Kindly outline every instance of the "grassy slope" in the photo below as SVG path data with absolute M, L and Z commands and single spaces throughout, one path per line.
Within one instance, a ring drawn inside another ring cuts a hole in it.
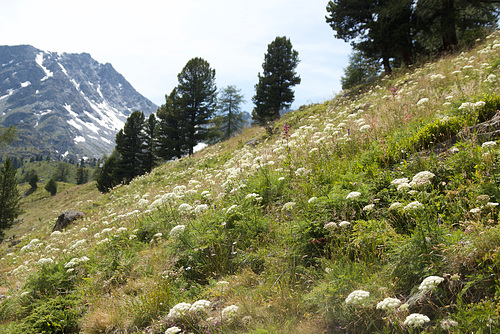
M 0 303 L 0 329 L 4 332 L 57 332 L 54 328 L 88 333 L 161 332 L 174 325 L 188 332 L 297 333 L 337 332 L 342 333 L 400 333 L 415 332 L 403 322 L 410 313 L 420 313 L 430 317 L 424 331 L 448 333 L 440 324 L 449 318 L 457 322 L 454 333 L 499 331 L 498 285 L 500 236 L 497 204 L 500 200 L 497 148 L 483 148 L 475 133 L 442 154 L 429 153 L 436 143 L 477 122 L 486 109 L 500 107 L 496 77 L 500 60 L 500 36 L 494 35 L 469 52 L 429 64 L 398 77 L 384 79 L 357 97 L 344 97 L 289 113 L 277 124 L 273 135 L 256 127 L 231 140 L 207 148 L 193 156 L 162 165 L 149 174 L 136 179 L 130 185 L 117 187 L 108 195 L 100 195 L 91 184 L 63 190 L 53 197 L 46 197 L 39 191 L 23 200 L 25 222 L 8 232 L 22 241 L 11 248 L 7 241 L 0 246 L 0 293 L 9 296 Z M 61 235 L 50 235 L 51 227 L 61 210 L 82 209 L 87 216 Z M 408 192 L 396 191 L 394 179 L 411 178 L 425 169 L 436 175 L 427 183 Z M 208 299 L 212 305 L 202 313 L 191 312 L 177 318 L 166 315 L 177 303 Z M 371 294 L 361 305 L 347 305 L 345 299 L 354 290 L 365 290 Z M 429 275 L 445 278 L 433 291 L 422 292 L 417 287 Z M 406 306 L 392 310 L 377 309 L 377 303 L 387 297 L 397 298 Z M 223 309 L 231 304 L 239 307 L 237 315 L 231 318 Z M 488 104 L 459 109 L 463 102 L 484 101 Z M 413 211 L 406 205 L 419 201 L 423 207 Z M 179 234 L 170 233 L 177 225 L 185 226 Z M 348 226 L 329 228 L 343 221 L 349 222 Z M 244 145 L 249 139 L 257 139 L 257 145 Z M 291 128 L 283 134 L 284 122 Z M 360 194 L 350 199 L 351 192 Z

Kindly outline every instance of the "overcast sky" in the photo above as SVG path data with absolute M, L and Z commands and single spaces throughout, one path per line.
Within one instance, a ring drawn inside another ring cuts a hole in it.
M 195 57 L 205 58 L 216 71 L 217 88 L 234 85 L 241 90 L 247 102 L 242 110 L 251 112 L 253 105 L 251 101 L 268 45 L 278 36 L 287 36 L 299 54 L 300 63 L 297 70 L 303 82 L 295 88 L 295 101 L 292 107 L 297 109 L 300 105 L 325 101 L 341 90 L 340 78 L 349 61 L 350 45 L 334 38 L 334 32 L 325 21 L 327 0 L 97 0 L 0 0 L 0 45 L 28 44 L 45 51 L 76 53 L 87 52 L 98 62 L 111 64 L 142 94 L 158 105 L 163 104 L 166 96 L 177 84 L 177 75 L 188 61 Z

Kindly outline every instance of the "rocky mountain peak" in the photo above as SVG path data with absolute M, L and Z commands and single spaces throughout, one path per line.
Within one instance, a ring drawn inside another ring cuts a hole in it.
M 102 64 L 96 61 L 87 53 L 74 54 L 43 51 L 29 45 L 0 46 L 0 124 L 4 126 L 15 125 L 18 129 L 18 140 L 8 148 L 6 154 L 19 151 L 28 153 L 99 157 L 113 151 L 115 135 L 123 126 L 126 119 L 134 110 L 141 110 L 147 115 L 156 112 L 157 106 L 135 90 L 129 82 L 108 63 Z

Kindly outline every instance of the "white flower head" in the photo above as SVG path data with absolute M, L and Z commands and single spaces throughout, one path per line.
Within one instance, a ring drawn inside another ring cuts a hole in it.
M 210 307 L 210 301 L 204 300 L 199 300 L 194 303 L 191 306 L 189 310 L 190 313 L 199 313 L 203 312 Z
M 191 304 L 187 303 L 178 303 L 170 310 L 167 316 L 167 318 L 175 320 L 180 319 L 186 315 L 189 311 L 191 307 Z
M 308 201 L 309 204 L 311 204 L 317 200 L 317 197 L 311 197 Z
M 399 179 L 395 179 L 391 181 L 391 185 L 399 186 L 400 184 L 409 183 L 409 179 L 407 178 L 397 178 Z
M 426 323 L 430 321 L 429 317 L 426 316 L 418 313 L 413 313 L 406 317 L 405 322 L 404 320 L 404 325 L 415 328 L 423 326 Z
M 487 141 L 489 142 L 484 142 L 481 147 L 484 149 L 486 149 L 495 148 L 497 145 L 498 144 L 494 141 Z
M 222 317 L 223 320 L 227 321 L 231 321 L 234 319 L 238 312 L 238 306 L 234 305 L 230 305 L 223 309 L 221 313 Z
M 448 318 L 449 319 L 443 319 L 440 323 L 440 325 L 443 330 L 448 330 L 452 328 L 450 327 L 454 327 L 458 325 L 458 322 Z
M 177 225 L 171 229 L 170 234 L 169 234 L 171 238 L 176 239 L 180 237 L 184 231 L 186 227 L 187 226 L 180 224 L 182 225 Z
M 398 202 L 395 202 L 391 204 L 388 209 L 391 210 L 395 210 L 402 207 L 402 203 Z
M 176 334 L 182 331 L 179 327 L 175 326 L 169 328 L 163 333 L 166 334 Z
M 347 221 L 342 221 L 337 225 L 340 227 L 342 227 L 349 226 L 351 223 Z
M 361 196 L 361 193 L 356 191 L 352 191 L 354 192 L 350 192 L 346 197 L 346 199 L 353 199 L 358 197 Z
M 419 290 L 422 291 L 432 290 L 436 288 L 443 280 L 444 282 L 444 278 L 437 276 L 429 276 L 423 280 L 419 287 Z
M 396 308 L 400 306 L 401 305 L 401 301 L 399 299 L 395 298 L 388 297 L 378 303 L 377 304 L 376 308 L 378 309 L 387 310 L 391 310 Z
M 415 201 L 406 205 L 403 210 L 406 211 L 415 211 L 420 210 L 424 208 L 424 205 L 421 203 L 417 201 Z
M 282 208 L 283 211 L 290 211 L 295 207 L 296 203 L 294 202 L 288 202 L 284 204 Z
M 324 225 L 324 227 L 325 229 L 330 231 L 333 230 L 338 227 L 336 223 L 334 222 L 329 222 Z
M 369 297 L 370 293 L 366 291 L 362 290 L 355 290 L 349 294 L 345 301 L 347 305 L 356 305 L 361 304 Z
M 370 204 L 368 205 L 367 205 L 363 207 L 363 211 L 371 212 L 369 211 L 371 211 L 375 208 L 375 204 Z
M 427 98 L 423 98 L 419 100 L 416 105 L 419 106 L 421 106 L 428 103 L 429 101 L 429 99 Z

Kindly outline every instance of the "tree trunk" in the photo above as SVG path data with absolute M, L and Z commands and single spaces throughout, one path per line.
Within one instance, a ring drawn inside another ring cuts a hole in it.
M 385 75 L 391 75 L 392 71 L 389 60 L 389 58 L 385 56 L 383 56 L 382 59 L 382 61 L 384 69 Z
M 456 33 L 456 26 L 455 17 L 456 13 L 454 5 L 454 0 L 443 0 L 443 10 L 441 18 L 441 26 L 443 45 L 443 49 L 446 51 L 452 51 L 456 47 L 458 43 L 458 39 Z

